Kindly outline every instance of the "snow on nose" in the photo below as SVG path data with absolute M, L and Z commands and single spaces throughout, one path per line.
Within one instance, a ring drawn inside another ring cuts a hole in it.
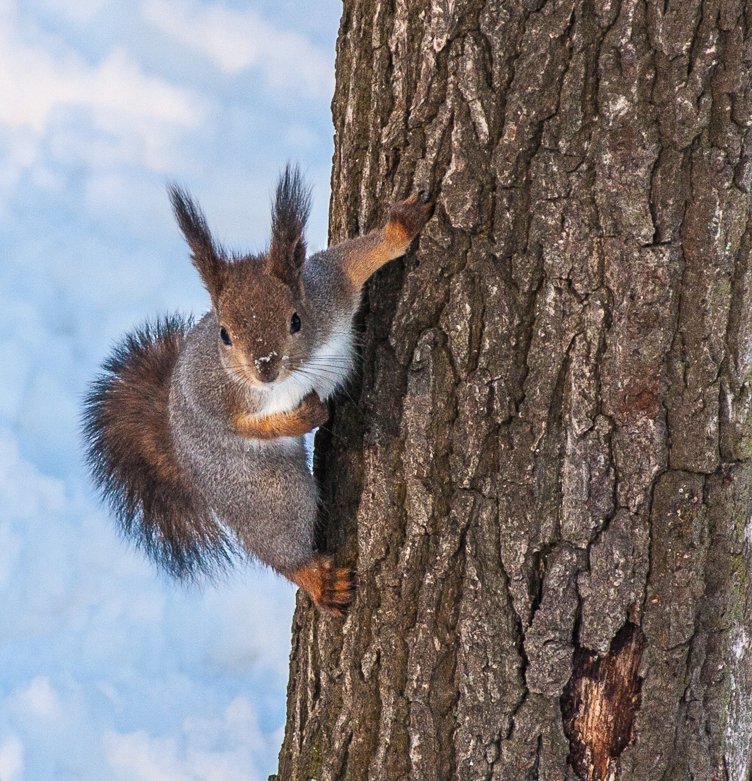
M 267 355 L 255 358 L 253 362 L 260 379 L 265 382 L 271 382 L 279 375 L 279 357 L 277 351 L 273 351 Z

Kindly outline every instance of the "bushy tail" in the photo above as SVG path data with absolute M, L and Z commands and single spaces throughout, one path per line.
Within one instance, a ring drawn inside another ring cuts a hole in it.
M 127 336 L 106 361 L 84 402 L 83 428 L 87 451 L 87 460 L 95 483 L 112 508 L 123 533 L 172 575 L 185 578 L 214 573 L 230 562 L 234 549 L 231 539 L 187 480 L 175 455 L 169 424 L 168 402 L 172 373 L 191 322 L 176 315 L 144 326 Z

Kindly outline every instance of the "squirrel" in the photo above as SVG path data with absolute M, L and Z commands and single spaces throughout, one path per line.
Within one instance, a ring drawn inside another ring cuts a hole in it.
M 105 361 L 84 402 L 83 427 L 87 459 L 94 482 L 111 507 L 123 533 L 172 575 L 186 580 L 216 573 L 242 554 L 261 561 L 307 592 L 316 606 L 335 615 L 343 615 L 354 598 L 354 572 L 334 564 L 333 555 L 316 550 L 314 538 L 319 499 L 315 480 L 309 469 L 303 435 L 328 421 L 327 401 L 346 380 L 355 366 L 353 321 L 365 282 L 384 264 L 403 255 L 434 209 L 423 192 L 394 205 L 383 228 L 338 244 L 307 258 L 304 232 L 311 205 L 311 192 L 296 167 L 286 166 L 278 183 L 271 216 L 271 242 L 264 254 L 230 255 L 212 236 L 202 210 L 187 191 L 173 184 L 167 188 L 177 222 L 188 244 L 192 261 L 210 296 L 212 309 L 196 322 L 177 316 L 163 317 L 128 334 Z

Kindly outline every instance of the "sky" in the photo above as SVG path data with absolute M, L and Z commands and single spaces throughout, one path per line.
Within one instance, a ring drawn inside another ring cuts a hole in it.
M 122 540 L 91 486 L 82 461 L 79 428 L 81 398 L 107 352 L 126 330 L 161 312 L 205 312 L 209 301 L 191 266 L 164 193 L 167 180 L 186 185 L 202 204 L 217 238 L 233 250 L 260 251 L 268 239 L 270 198 L 279 169 L 289 160 L 299 162 L 314 187 L 314 206 L 308 235 L 311 251 L 325 246 L 332 131 L 329 109 L 340 0 L 301 1 L 241 0 L 0 0 L 0 491 L 0 781 L 256 781 L 275 771 L 282 734 L 294 588 L 258 566 L 235 572 L 220 583 L 195 589 L 172 582 Z

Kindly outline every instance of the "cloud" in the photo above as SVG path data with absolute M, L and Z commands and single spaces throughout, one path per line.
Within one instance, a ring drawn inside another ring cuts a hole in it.
M 55 164 L 98 166 L 139 165 L 154 171 L 167 172 L 174 163 L 176 145 L 182 135 L 198 126 L 207 114 L 208 102 L 191 90 L 146 73 L 124 48 L 115 48 L 96 62 L 88 62 L 76 51 L 55 36 L 35 30 L 32 43 L 11 6 L 6 2 L 0 8 L 0 138 L 0 196 L 11 194 L 24 170 Z
M 57 11 L 77 22 L 84 22 L 89 21 L 101 11 L 105 9 L 112 0 L 44 0 L 44 6 L 53 11 Z
M 333 85 L 333 71 L 331 59 L 302 34 L 275 27 L 252 10 L 238 11 L 219 4 L 204 6 L 194 2 L 175 3 L 168 0 L 146 0 L 141 7 L 144 19 L 181 44 L 201 54 L 226 74 L 237 74 L 249 69 L 259 70 L 268 86 L 274 89 L 293 89 L 322 98 L 329 98 Z
M 181 588 L 155 573 L 154 568 L 118 537 L 108 516 L 80 486 L 80 466 L 70 436 L 58 445 L 67 457 L 58 467 L 61 477 L 51 477 L 28 457 L 33 440 L 5 422 L 14 419 L 12 403 L 10 419 L 0 414 L 0 504 L 4 508 L 0 534 L 0 577 L 5 605 L 0 618 L 0 670 L 0 780 L 7 781 L 43 781 L 52 777 L 116 781 L 248 781 L 274 768 L 283 712 L 292 589 L 269 572 L 249 573 L 205 589 Z M 28 392 L 15 420 L 36 419 L 44 406 L 50 422 L 38 441 L 47 442 L 56 422 L 65 424 L 71 399 L 79 394 L 80 378 L 43 394 L 37 402 Z M 24 370 L 26 387 L 34 388 L 48 369 L 38 357 Z M 53 331 L 37 320 L 28 349 L 54 342 Z M 14 340 L 11 325 L 0 329 L 0 346 Z M 75 365 L 86 348 L 85 341 L 65 359 Z
M 254 755 L 263 742 L 252 705 L 244 698 L 238 697 L 231 702 L 219 718 L 186 719 L 182 740 L 151 736 L 142 730 L 126 733 L 108 732 L 103 739 L 106 760 L 111 770 L 107 777 L 117 781 L 194 781 L 253 781 L 258 778 L 251 769 L 256 765 Z
M 97 64 L 88 64 L 74 51 L 52 40 L 47 48 L 20 43 L 21 32 L 13 16 L 8 14 L 0 28 L 0 92 L 3 96 L 0 106 L 0 124 L 11 129 L 23 129 L 37 133 L 43 132 L 55 117 L 79 108 L 90 111 L 98 127 L 115 133 L 123 122 L 143 134 L 145 122 L 191 127 L 197 124 L 204 111 L 199 99 L 187 89 L 171 85 L 156 77 L 146 75 L 124 50 L 115 50 Z
M 0 778 L 3 781 L 19 781 L 24 768 L 24 749 L 20 740 L 15 736 L 11 736 L 0 743 Z
M 59 698 L 48 677 L 40 675 L 33 678 L 28 687 L 15 697 L 15 705 L 22 710 L 37 717 L 54 718 L 59 717 L 61 713 Z

